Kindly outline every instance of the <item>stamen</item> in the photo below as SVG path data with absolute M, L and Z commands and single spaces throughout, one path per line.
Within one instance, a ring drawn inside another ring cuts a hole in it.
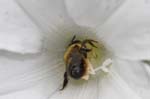
M 109 69 L 107 69 L 111 66 L 109 65 L 112 65 L 112 59 L 109 58 L 105 60 L 102 65 L 94 69 L 95 72 L 102 71 L 106 73 L 110 72 L 109 71 Z

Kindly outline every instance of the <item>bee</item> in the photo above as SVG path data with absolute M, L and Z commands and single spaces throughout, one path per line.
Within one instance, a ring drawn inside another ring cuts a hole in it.
M 66 66 L 66 70 L 64 74 L 64 78 L 63 85 L 61 90 L 62 90 L 67 86 L 69 78 L 70 77 L 76 80 L 82 79 L 87 80 L 89 79 L 89 75 L 91 74 L 95 74 L 93 67 L 88 58 L 88 52 L 89 54 L 92 50 L 92 48 L 88 48 L 87 45 L 88 44 L 92 47 L 98 48 L 95 45 L 95 43 L 99 43 L 97 41 L 90 39 L 86 39 L 82 41 L 80 40 L 76 40 L 76 36 L 73 36 L 73 37 L 64 55 L 64 59 Z

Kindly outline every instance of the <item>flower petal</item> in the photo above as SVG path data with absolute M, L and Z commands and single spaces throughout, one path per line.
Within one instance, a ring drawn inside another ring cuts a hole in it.
M 110 72 L 108 75 L 104 75 L 104 77 L 100 77 L 99 80 L 99 99 L 111 99 L 109 98 L 114 99 L 143 99 L 139 97 L 121 78 L 116 72 Z
M 126 1 L 116 12 L 103 26 L 98 29 L 99 31 L 99 33 L 108 45 L 110 45 L 116 56 L 123 58 L 135 60 L 146 59 L 150 59 L 150 32 L 149 34 L 150 30 L 150 10 L 149 12 L 150 7 L 150 3 L 149 1 L 141 0 L 126 0 Z
M 149 95 L 150 98 L 150 95 L 146 93 L 150 92 L 150 81 L 148 73 L 146 70 L 145 65 L 144 63 L 135 61 L 128 61 L 116 59 L 114 62 L 114 65 L 112 67 L 113 71 L 117 72 L 122 79 L 137 93 L 141 96 L 144 97 L 148 95 Z M 144 99 L 146 99 L 145 97 Z M 147 99 L 149 99 L 148 97 Z
M 39 31 L 36 26 L 32 23 L 31 22 L 28 17 L 27 17 L 16 3 L 12 0 L 0 0 L 0 50 L 4 50 L 16 52 L 21 53 L 36 53 L 40 51 L 41 47 L 41 39 Z
M 37 25 L 41 29 L 46 33 L 49 33 L 54 32 L 54 31 L 57 27 L 59 30 L 58 26 L 62 26 L 63 24 L 63 26 L 70 23 L 71 21 L 67 14 L 64 3 L 64 0 L 17 0 L 18 3 L 31 18 Z
M 4 95 L 2 95 L 1 94 L 0 99 L 46 99 L 44 95 L 41 93 L 40 94 L 40 90 L 36 87 L 34 87 L 32 88 L 20 91 L 17 92 Z
M 11 53 L 5 52 L 1 52 L 0 63 L 0 94 L 6 94 L 8 93 L 17 91 L 22 89 L 42 83 L 43 86 L 46 86 L 43 83 L 48 82 L 50 89 L 49 88 L 49 93 L 51 93 L 59 87 L 62 82 L 61 81 L 63 77 L 64 65 L 63 60 L 54 55 L 50 54 L 48 53 L 50 52 L 40 54 L 30 55 L 22 55 Z M 58 54 L 60 54 L 59 51 Z
M 63 90 L 56 93 L 49 98 L 52 99 L 97 99 L 98 97 L 97 98 L 98 94 L 98 86 L 97 88 L 98 84 L 98 80 L 95 78 L 96 79 L 92 79 L 88 81 L 84 81 L 84 82 L 77 80 L 79 81 L 73 81 L 69 82 L 68 86 Z
M 124 0 L 65 0 L 66 2 L 67 12 L 68 10 L 69 14 L 78 25 L 86 26 L 90 27 L 94 27 L 94 28 L 98 25 L 100 25 L 115 11 L 121 4 Z

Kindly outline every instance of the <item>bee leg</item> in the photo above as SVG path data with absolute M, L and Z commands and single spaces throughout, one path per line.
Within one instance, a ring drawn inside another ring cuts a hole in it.
M 89 41 L 89 44 L 94 47 L 96 48 L 98 47 L 94 45 L 93 41 Z
M 85 56 L 83 57 L 87 58 L 87 53 L 91 51 L 92 51 L 92 49 L 82 48 L 81 47 L 80 52 Z
M 75 40 L 76 36 L 75 34 L 72 39 L 70 44 L 69 45 L 69 46 L 76 43 L 81 43 L 81 41 L 79 40 Z
M 80 52 L 87 52 L 85 53 L 92 51 L 92 49 L 84 48 L 79 49 L 82 51 Z
M 59 90 L 62 90 L 67 86 L 68 82 L 68 76 L 66 71 L 64 74 L 64 78 L 63 87 Z
M 85 46 L 87 43 L 94 47 L 97 48 L 97 46 L 94 45 L 94 43 L 99 43 L 97 41 L 89 39 L 83 41 L 82 46 Z M 93 42 L 95 42 L 93 43 Z
M 76 40 L 74 41 L 70 44 L 81 43 L 81 41 L 80 40 Z

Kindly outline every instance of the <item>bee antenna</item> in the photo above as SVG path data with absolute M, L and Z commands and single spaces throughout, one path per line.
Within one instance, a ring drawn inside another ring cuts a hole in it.
M 74 41 L 76 37 L 76 35 L 74 35 L 71 41 L 71 42 L 75 42 Z

